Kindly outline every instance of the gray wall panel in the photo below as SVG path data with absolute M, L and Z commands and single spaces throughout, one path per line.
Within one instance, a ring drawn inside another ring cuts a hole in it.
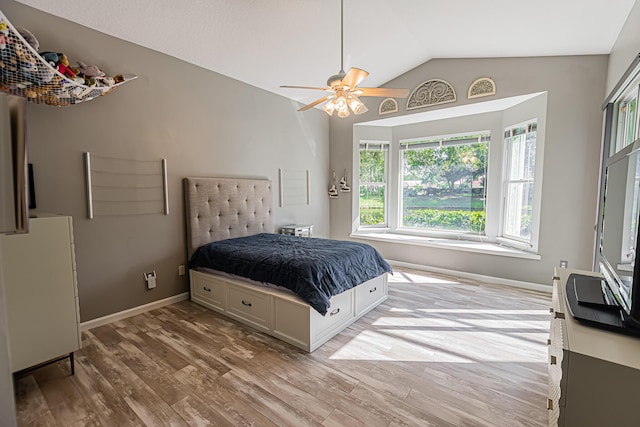
M 317 109 L 298 114 L 299 105 L 287 99 L 176 59 L 97 32 L 11 1 L 1 8 L 14 25 L 26 27 L 39 38 L 41 50 L 63 51 L 72 61 L 79 60 L 100 66 L 108 73 L 138 74 L 139 78 L 96 100 L 64 108 L 28 105 L 29 156 L 34 166 L 38 210 L 73 215 L 74 222 L 81 319 L 86 321 L 188 291 L 187 279 L 177 275 L 178 265 L 187 262 L 181 179 L 186 176 L 205 176 L 267 178 L 274 182 L 275 227 L 296 222 L 313 224 L 316 236 L 329 235 L 329 203 L 327 195 L 329 143 L 329 119 L 323 111 Z M 170 215 L 101 216 L 89 221 L 86 216 L 83 155 L 86 150 L 96 155 L 143 160 L 167 158 Z M 294 170 L 310 170 L 311 204 L 279 208 L 278 203 L 278 168 Z M 142 272 L 157 270 L 157 289 L 146 291 Z

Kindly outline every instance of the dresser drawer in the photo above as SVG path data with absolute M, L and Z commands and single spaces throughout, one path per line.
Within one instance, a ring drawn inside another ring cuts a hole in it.
M 311 321 L 314 328 L 312 335 L 315 339 L 319 338 L 333 330 L 333 329 L 350 321 L 355 317 L 354 308 L 354 289 L 351 289 L 331 298 L 331 304 L 325 316 L 320 315 L 317 311 L 312 310 L 312 315 L 316 318 Z
M 386 280 L 382 280 L 379 278 L 375 278 L 355 287 L 355 291 L 356 313 L 358 316 L 374 305 L 380 300 L 385 298 L 387 294 L 386 289 Z
M 204 274 L 197 272 L 191 272 L 191 299 L 194 301 L 199 302 L 215 310 L 223 312 L 226 310 L 226 305 L 227 285 L 223 282 L 211 278 Z
M 270 320 L 271 298 L 269 294 L 256 292 L 246 288 L 240 287 L 231 287 L 228 289 L 227 314 L 232 317 L 235 317 L 261 330 L 266 331 L 270 331 Z

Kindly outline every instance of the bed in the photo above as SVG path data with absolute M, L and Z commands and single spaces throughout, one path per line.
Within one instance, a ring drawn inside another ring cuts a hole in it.
M 310 303 L 291 290 L 274 284 L 237 276 L 224 270 L 225 261 L 212 267 L 193 262 L 194 255 L 208 246 L 225 246 L 232 241 L 244 244 L 232 254 L 230 260 L 249 251 L 250 247 L 256 245 L 255 240 L 267 240 L 266 245 L 306 246 L 324 241 L 340 245 L 368 245 L 291 236 L 274 235 L 272 183 L 268 180 L 252 179 L 187 177 L 184 181 L 185 208 L 188 254 L 190 261 L 189 275 L 191 300 L 309 352 L 313 351 L 388 298 L 387 273 L 383 272 L 358 283 L 348 283 L 353 277 L 344 278 L 345 283 L 338 283 L 336 294 L 327 299 L 326 307 L 314 302 Z M 266 276 L 258 275 L 253 278 L 261 279 Z M 321 283 L 320 288 L 326 287 Z

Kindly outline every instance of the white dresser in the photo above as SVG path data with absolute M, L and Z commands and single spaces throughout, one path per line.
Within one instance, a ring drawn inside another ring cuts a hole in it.
M 565 286 L 570 273 L 599 276 L 595 273 L 565 269 L 556 269 L 554 273 L 549 346 L 549 396 L 547 405 L 549 410 L 549 425 L 553 427 L 636 427 L 640 425 L 637 391 L 640 384 L 640 338 L 624 335 L 584 325 L 571 317 L 565 298 Z
M 81 347 L 80 323 L 72 222 L 72 217 L 51 215 L 30 219 L 30 234 L 0 236 L 2 246 L 4 278 L 11 363 L 11 372 L 17 372 L 58 358 L 69 357 L 73 374 L 73 352 Z

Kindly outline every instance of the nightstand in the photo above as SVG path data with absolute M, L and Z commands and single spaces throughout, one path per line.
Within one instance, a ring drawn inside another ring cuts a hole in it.
M 305 237 L 313 237 L 313 225 L 287 225 L 281 227 L 280 234 L 291 235 Z

